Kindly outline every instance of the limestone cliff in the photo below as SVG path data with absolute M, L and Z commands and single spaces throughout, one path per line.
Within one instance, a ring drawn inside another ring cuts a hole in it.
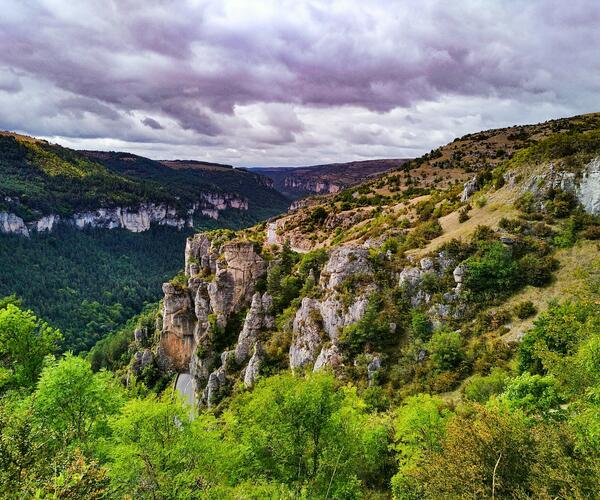
M 79 229 L 90 228 L 112 229 L 121 228 L 133 232 L 141 232 L 149 230 L 153 225 L 174 227 L 180 229 L 194 226 L 194 217 L 204 216 L 218 221 L 221 211 L 229 209 L 248 211 L 248 201 L 236 195 L 219 193 L 200 193 L 198 201 L 182 212 L 174 207 L 161 203 L 143 203 L 134 207 L 101 207 L 96 209 L 75 213 L 70 216 L 64 217 L 54 214 L 45 215 L 37 220 L 27 222 L 16 214 L 8 212 L 0 212 L 0 233 L 28 236 L 33 232 L 51 232 L 60 222 Z

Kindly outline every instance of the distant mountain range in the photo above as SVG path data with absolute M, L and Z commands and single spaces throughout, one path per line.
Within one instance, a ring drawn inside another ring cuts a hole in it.
M 272 179 L 276 189 L 290 198 L 296 199 L 316 194 L 336 193 L 344 189 L 367 179 L 397 168 L 410 159 L 377 159 L 370 160 L 297 167 L 266 167 L 252 168 L 251 171 L 261 174 Z

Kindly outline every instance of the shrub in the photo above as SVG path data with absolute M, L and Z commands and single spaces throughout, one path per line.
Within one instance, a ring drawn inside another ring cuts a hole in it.
M 493 242 L 484 244 L 480 254 L 469 258 L 466 262 L 465 286 L 470 290 L 479 293 L 492 292 L 496 294 L 513 290 L 520 284 L 521 279 L 519 266 L 512 256 L 511 251 L 499 242 Z
M 528 284 L 538 287 L 546 285 L 552 280 L 552 272 L 557 269 L 558 261 L 552 257 L 548 256 L 539 257 L 539 256 L 533 254 L 527 254 L 519 262 L 519 266 L 522 279 Z
M 507 374 L 503 371 L 497 368 L 493 368 L 489 375 L 483 376 L 479 375 L 475 375 L 465 382 L 461 392 L 466 399 L 480 403 L 485 403 L 491 396 L 499 394 L 503 392 L 508 378 Z
M 522 320 L 531 317 L 537 313 L 537 309 L 531 301 L 523 301 L 519 303 L 514 307 L 514 312 L 517 317 Z
M 427 351 L 429 352 L 433 367 L 436 371 L 450 370 L 458 366 L 464 358 L 464 353 L 463 342 L 460 333 L 444 329 L 440 329 L 433 334 L 426 346 Z
M 564 401 L 562 397 L 559 393 L 556 380 L 551 376 L 532 375 L 526 372 L 509 381 L 502 398 L 508 403 L 509 408 L 514 409 L 520 409 L 529 414 L 541 414 L 548 417 L 550 411 L 557 410 Z
M 411 331 L 414 337 L 423 340 L 428 340 L 432 333 L 432 325 L 430 320 L 428 316 L 424 313 L 420 311 L 413 309 L 411 313 Z
M 458 219 L 459 223 L 463 223 L 469 220 L 469 209 L 466 207 L 465 207 L 459 211 L 459 214 Z
M 545 372 L 543 361 L 548 352 L 562 354 L 568 354 L 580 340 L 584 324 L 590 319 L 598 317 L 598 305 L 566 302 L 561 305 L 553 305 L 536 320 L 533 328 L 526 333 L 519 347 L 519 371 L 528 371 L 535 374 Z

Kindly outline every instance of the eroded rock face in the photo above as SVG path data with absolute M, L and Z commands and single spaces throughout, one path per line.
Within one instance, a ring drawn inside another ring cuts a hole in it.
M 199 194 L 199 199 L 181 214 L 176 208 L 163 203 L 145 203 L 132 207 L 103 207 L 76 213 L 68 217 L 61 218 L 58 214 L 48 214 L 35 221 L 25 223 L 21 217 L 9 212 L 0 212 L 0 233 L 16 234 L 27 236 L 33 231 L 42 232 L 52 231 L 58 223 L 62 222 L 78 229 L 83 229 L 88 227 L 108 229 L 122 228 L 132 232 L 141 232 L 149 230 L 152 225 L 175 227 L 181 229 L 194 226 L 193 216 L 198 213 L 214 219 L 218 219 L 221 211 L 231 208 L 248 211 L 248 201 L 233 194 L 204 192 Z
M 313 368 L 314 373 L 328 367 L 334 369 L 342 365 L 342 356 L 337 345 L 333 344 L 331 346 L 322 348 L 315 362 Z
M 544 200 L 546 196 L 551 189 L 559 189 L 574 195 L 587 213 L 595 215 L 600 215 L 600 157 L 596 157 L 589 162 L 579 173 L 560 170 L 552 162 L 546 170 L 538 174 L 534 175 L 523 185 L 522 192 L 530 192 L 538 202 L 538 208 L 543 209 Z
M 12 213 L 0 212 L 0 232 L 7 234 L 15 234 L 25 236 L 29 236 L 29 231 L 23 219 Z
M 200 233 L 191 237 L 186 240 L 185 255 L 185 274 L 188 276 L 193 276 L 202 270 L 206 270 L 211 271 L 211 261 L 209 252 L 211 245 L 210 240 L 202 233 Z M 195 264 L 197 266 L 194 273 L 192 269 L 191 269 Z
M 466 202 L 479 188 L 477 180 L 477 177 L 474 177 L 468 181 L 464 184 L 464 188 L 461 197 L 461 202 Z
M 272 306 L 272 299 L 268 294 L 260 295 L 260 293 L 255 293 L 253 297 L 251 306 L 246 316 L 242 330 L 239 335 L 235 349 L 235 360 L 239 366 L 247 360 L 256 344 L 261 331 L 274 328 L 274 319 L 271 314 Z
M 244 372 L 244 386 L 247 388 L 253 387 L 255 384 L 259 376 L 261 366 L 264 359 L 264 354 L 262 346 L 258 341 L 254 347 L 254 351 L 252 356 L 249 361 L 247 366 Z
M 293 341 L 290 347 L 289 356 L 290 367 L 292 370 L 306 367 L 314 362 L 319 352 L 322 341 L 322 319 L 319 310 L 319 305 L 317 300 L 308 298 L 304 298 L 297 312 L 293 322 Z
M 600 157 L 592 160 L 587 166 L 584 171 L 581 179 L 576 190 L 576 194 L 581 204 L 588 213 L 596 215 L 600 215 Z
M 192 300 L 188 289 L 182 288 L 166 282 L 163 286 L 164 299 L 162 315 L 163 319 L 162 332 L 159 345 L 159 362 L 162 367 L 182 372 L 187 372 L 194 347 L 194 333 L 196 322 Z
M 257 281 L 266 273 L 266 262 L 257 252 L 252 242 L 233 242 L 222 246 L 223 257 L 216 262 L 216 276 L 214 281 L 209 284 L 208 291 L 210 297 L 212 309 L 216 315 L 219 326 L 224 327 L 230 314 L 238 311 L 251 300 Z
M 348 277 L 361 275 L 368 276 L 372 276 L 373 272 L 372 267 L 368 259 L 369 255 L 368 249 L 360 247 L 341 247 L 333 250 L 328 261 L 321 272 L 320 283 L 323 288 L 334 289 L 343 283 Z

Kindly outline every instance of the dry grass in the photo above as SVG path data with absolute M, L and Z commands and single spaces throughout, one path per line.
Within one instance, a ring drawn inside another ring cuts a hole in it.
M 594 268 L 600 267 L 600 250 L 597 242 L 589 241 L 578 242 L 573 248 L 557 250 L 555 256 L 559 261 L 560 267 L 556 273 L 554 281 L 548 286 L 541 288 L 529 286 L 514 295 L 502 306 L 511 310 L 518 302 L 531 301 L 538 310 L 538 314 L 546 310 L 550 301 L 561 301 L 580 297 L 584 294 L 585 286 L 584 281 L 585 273 Z M 510 326 L 510 332 L 503 337 L 508 341 L 518 340 L 533 324 L 536 316 L 521 321 L 516 316 Z

